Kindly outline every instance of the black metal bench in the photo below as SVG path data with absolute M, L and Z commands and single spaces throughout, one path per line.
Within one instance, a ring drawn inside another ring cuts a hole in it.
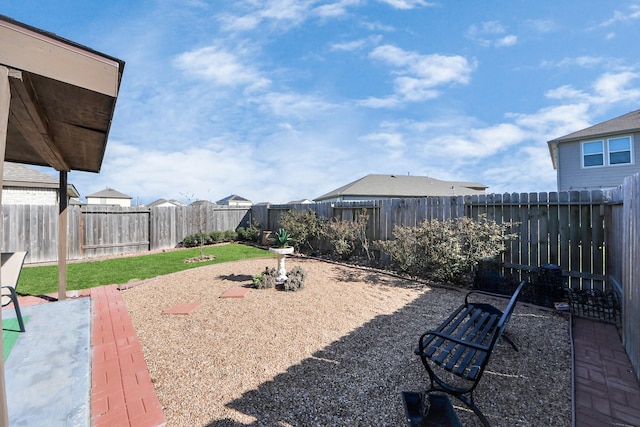
M 502 336 L 518 352 L 517 346 L 503 333 L 513 312 L 525 282 L 523 281 L 518 286 L 503 311 L 490 304 L 472 302 L 470 296 L 474 294 L 487 295 L 504 298 L 502 295 L 479 291 L 470 291 L 465 297 L 465 302 L 447 319 L 436 329 L 426 332 L 420 337 L 418 348 L 414 351 L 421 359 L 430 377 L 430 387 L 425 394 L 441 392 L 457 398 L 471 409 L 485 426 L 490 425 L 487 419 L 473 401 L 473 391 L 477 386 L 488 363 L 493 350 Z M 445 371 L 451 373 L 450 380 L 444 376 Z

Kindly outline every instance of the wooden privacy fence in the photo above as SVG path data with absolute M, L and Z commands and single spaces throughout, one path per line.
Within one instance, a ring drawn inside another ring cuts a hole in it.
M 622 332 L 623 344 L 636 373 L 636 377 L 640 380 L 640 252 L 640 174 L 636 174 L 625 179 L 622 186 L 610 192 L 611 199 L 621 201 L 613 206 L 611 214 L 607 219 L 610 224 L 609 242 L 612 249 L 607 259 L 610 281 L 621 289 L 622 299 Z
M 93 205 L 71 206 L 68 209 L 67 259 L 71 260 L 158 250 L 176 247 L 186 236 L 200 232 L 222 231 L 233 230 L 250 223 L 250 209 L 244 208 L 211 205 L 179 207 L 156 207 L 152 208 Z M 30 205 L 3 205 L 3 232 L 2 251 L 28 251 L 27 263 L 55 262 L 58 258 L 58 206 Z
M 371 241 L 392 239 L 395 226 L 417 226 L 426 220 L 442 220 L 466 216 L 477 218 L 482 214 L 499 223 L 512 222 L 517 238 L 509 242 L 502 258 L 506 272 L 518 280 L 529 278 L 542 264 L 558 264 L 562 269 L 571 288 L 602 289 L 606 288 L 608 270 L 617 271 L 619 256 L 612 257 L 607 253 L 615 254 L 615 245 L 608 251 L 609 242 L 618 237 L 620 220 L 615 219 L 622 202 L 617 194 L 600 191 L 495 194 L 478 196 L 437 197 L 287 205 L 256 205 L 252 209 L 211 205 L 179 207 L 131 208 L 91 205 L 68 207 L 68 259 L 81 259 L 108 255 L 152 251 L 176 247 L 184 237 L 200 231 L 204 232 L 233 230 L 257 221 L 263 229 L 278 230 L 282 213 L 288 210 L 312 210 L 319 218 L 353 220 L 365 209 L 369 216 L 367 235 Z M 6 251 L 28 250 L 28 263 L 57 261 L 57 239 L 58 213 L 57 206 L 3 205 L 3 236 L 2 249 Z
M 393 238 L 393 228 L 398 225 L 416 227 L 426 220 L 445 220 L 465 216 L 477 219 L 481 214 L 499 223 L 511 222 L 517 238 L 509 242 L 502 258 L 506 272 L 517 280 L 528 279 L 542 264 L 558 264 L 564 272 L 568 285 L 573 288 L 604 289 L 607 281 L 605 244 L 606 218 L 614 202 L 600 190 L 595 191 L 569 192 L 496 194 L 475 196 L 433 197 L 402 199 L 392 199 L 361 202 L 342 202 L 290 205 L 262 205 L 253 207 L 253 218 L 267 229 L 275 230 L 279 228 L 281 214 L 289 209 L 314 211 L 319 218 L 352 220 L 365 208 L 369 215 L 367 233 L 369 240 L 388 240 Z

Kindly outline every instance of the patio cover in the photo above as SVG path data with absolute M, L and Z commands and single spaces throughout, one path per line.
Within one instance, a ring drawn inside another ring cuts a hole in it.
M 66 210 L 67 173 L 72 170 L 100 172 L 124 67 L 124 61 L 106 55 L 53 34 L 24 24 L 0 14 L 0 149 L 5 161 L 52 167 L 60 172 L 59 273 L 59 299 L 66 298 L 66 255 L 66 233 L 67 225 Z M 0 427 L 8 425 L 3 361 L 0 360 Z M 2 169 L 4 162 L 0 162 L 0 185 L 2 177 Z

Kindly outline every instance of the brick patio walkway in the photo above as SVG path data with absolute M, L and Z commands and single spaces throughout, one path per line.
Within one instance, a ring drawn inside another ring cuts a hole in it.
M 575 402 L 575 425 L 579 427 L 627 426 L 634 427 L 640 426 L 640 387 L 615 325 L 582 318 L 574 318 L 573 323 Z

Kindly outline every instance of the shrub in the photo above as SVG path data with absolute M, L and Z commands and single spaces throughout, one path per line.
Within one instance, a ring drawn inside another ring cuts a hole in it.
M 267 266 L 263 272 L 252 277 L 253 287 L 257 289 L 264 289 L 273 288 L 276 284 L 277 272 L 275 268 L 269 268 Z
M 319 234 L 320 230 L 320 222 L 315 212 L 308 210 L 294 211 L 296 210 L 288 210 L 281 215 L 280 222 L 281 226 L 289 232 L 291 236 L 293 245 L 297 253 L 304 247 L 308 247 L 313 252 L 314 248 L 312 244 Z
M 254 219 L 249 227 L 238 227 L 237 232 L 238 237 L 240 240 L 252 242 L 259 242 L 262 231 L 259 222 Z
M 355 254 L 358 249 L 363 250 L 369 258 L 369 246 L 366 234 L 368 219 L 368 215 L 364 209 L 354 221 L 334 219 L 326 222 L 321 226 L 321 232 L 334 252 L 343 260 L 348 260 Z
M 182 242 L 182 246 L 189 248 L 190 247 L 194 247 L 202 245 L 210 245 L 215 243 L 235 241 L 237 237 L 237 233 L 232 230 L 228 231 L 213 231 L 209 233 L 205 233 L 199 232 L 185 237 Z
M 500 224 L 487 219 L 485 214 L 475 220 L 465 217 L 443 221 L 433 220 L 424 222 L 417 228 L 397 226 L 393 232 L 394 240 L 376 243 L 388 255 L 401 271 L 418 276 L 430 276 L 435 279 L 446 283 L 459 284 L 464 283 L 481 260 L 496 258 L 505 249 L 504 242 L 516 236 L 506 232 L 513 226 L 512 222 Z
M 210 238 L 208 234 L 199 232 L 192 235 L 186 236 L 183 240 L 183 246 L 186 247 L 197 247 L 195 246 L 210 244 Z
M 301 267 L 295 265 L 287 274 L 287 280 L 283 284 L 283 289 L 286 291 L 297 291 L 303 289 L 306 276 L 306 271 Z
M 212 243 L 219 243 L 225 241 L 225 232 L 219 231 L 213 231 L 209 233 L 209 242 Z

